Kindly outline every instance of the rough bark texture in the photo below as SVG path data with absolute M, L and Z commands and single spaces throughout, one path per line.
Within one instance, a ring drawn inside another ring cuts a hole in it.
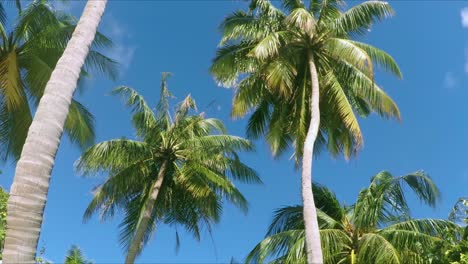
M 303 210 L 305 229 L 305 236 L 307 256 L 307 264 L 319 264 L 323 263 L 323 259 L 321 247 L 320 235 L 314 199 L 312 191 L 312 168 L 314 144 L 318 134 L 320 122 L 319 95 L 319 84 L 318 77 L 313 55 L 309 51 L 308 58 L 312 84 L 311 103 L 311 119 L 304 145 L 302 165 L 302 190 Z
M 49 185 L 51 172 L 54 165 L 54 161 L 69 108 L 81 70 L 90 48 L 106 5 L 107 0 L 89 0 L 74 32 L 63 54 L 59 60 L 46 86 L 44 94 L 41 99 L 33 121 L 31 125 L 19 160 L 17 164 L 14 180 L 11 187 L 7 210 L 7 227 L 5 243 L 3 254 L 3 263 L 35 263 L 36 251 L 42 223 Z
M 167 161 L 164 161 L 159 171 L 156 181 L 153 183 L 150 194 L 144 205 L 144 211 L 140 222 L 137 226 L 135 233 L 129 248 L 125 262 L 127 264 L 133 264 L 137 255 L 138 255 L 141 250 L 143 243 L 144 238 L 148 227 L 149 221 L 153 212 L 155 203 L 157 198 L 164 179 L 164 175 L 167 167 Z

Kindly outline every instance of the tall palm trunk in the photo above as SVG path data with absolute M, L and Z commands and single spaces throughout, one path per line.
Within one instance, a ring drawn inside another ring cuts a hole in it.
M 31 125 L 19 160 L 17 164 L 15 177 L 11 187 L 7 210 L 7 227 L 3 259 L 4 263 L 35 263 L 36 252 L 49 186 L 51 172 L 54 165 L 54 161 L 70 105 L 82 67 L 87 56 L 106 5 L 107 0 L 89 0 L 66 48 L 50 77 L 36 112 L 35 117 Z
M 150 194 L 144 205 L 144 210 L 142 214 L 141 218 L 136 228 L 135 234 L 130 245 L 126 258 L 125 263 L 128 264 L 133 264 L 137 255 L 141 250 L 145 234 L 147 230 L 149 222 L 153 213 L 155 203 L 162 185 L 167 167 L 167 161 L 164 161 L 160 169 L 156 180 L 151 187 Z
M 310 70 L 312 87 L 311 100 L 311 119 L 304 145 L 302 165 L 302 190 L 303 210 L 305 229 L 305 236 L 307 256 L 307 264 L 319 264 L 323 263 L 320 236 L 314 199 L 312 191 L 312 168 L 314 144 L 318 134 L 320 122 L 319 95 L 319 84 L 316 67 L 312 52 L 309 50 L 308 57 L 308 61 Z

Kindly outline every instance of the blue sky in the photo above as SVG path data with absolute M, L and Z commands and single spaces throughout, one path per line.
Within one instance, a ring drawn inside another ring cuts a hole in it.
M 360 122 L 365 138 L 365 146 L 356 159 L 350 161 L 330 158 L 325 152 L 315 161 L 314 176 L 316 181 L 328 186 L 337 193 L 338 198 L 350 204 L 356 197 L 359 190 L 367 185 L 371 176 L 382 170 L 388 170 L 394 174 L 399 175 L 422 169 L 430 174 L 442 191 L 442 201 L 435 210 L 421 205 L 412 199 L 413 216 L 421 217 L 446 218 L 451 207 L 458 197 L 468 194 L 467 136 L 468 132 L 468 33 L 468 5 L 462 1 L 391 1 L 396 13 L 395 17 L 374 26 L 365 40 L 389 52 L 399 62 L 405 78 L 401 81 L 378 71 L 376 79 L 399 105 L 403 119 L 402 123 L 371 117 Z M 156 104 L 161 72 L 168 71 L 175 74 L 169 80 L 169 87 L 179 100 L 190 92 L 206 114 L 225 120 L 231 134 L 244 136 L 245 120 L 230 120 L 229 115 L 232 91 L 217 87 L 208 71 L 220 37 L 218 25 L 227 14 L 245 6 L 245 2 L 234 0 L 214 1 L 110 1 L 100 29 L 116 41 L 116 48 L 106 52 L 122 63 L 122 74 L 118 81 L 112 82 L 96 77 L 88 83 L 88 89 L 78 97 L 89 107 L 96 118 L 97 141 L 133 135 L 128 112 L 117 98 L 109 95 L 109 91 L 118 85 L 129 85 L 143 94 L 148 102 Z M 300 176 L 287 156 L 274 160 L 264 142 L 257 141 L 257 152 L 242 155 L 246 162 L 258 171 L 265 184 L 260 186 L 239 186 L 250 202 L 250 209 L 247 215 L 227 204 L 220 223 L 214 227 L 212 237 L 206 232 L 199 243 L 181 230 L 181 249 L 176 255 L 174 228 L 157 225 L 155 235 L 137 261 L 147 263 L 202 263 L 229 262 L 232 256 L 240 262 L 255 244 L 262 239 L 275 208 L 300 203 Z M 60 147 L 53 172 L 40 243 L 46 248 L 45 257 L 55 262 L 62 262 L 66 252 L 72 244 L 79 245 L 88 257 L 98 263 L 119 263 L 125 258 L 118 242 L 118 226 L 121 218 L 118 214 L 113 221 L 101 223 L 95 218 L 83 225 L 82 215 L 91 197 L 91 189 L 104 179 L 105 174 L 95 178 L 81 178 L 74 173 L 73 164 L 81 153 L 64 138 Z M 8 189 L 15 173 L 12 164 L 4 164 L 0 184 Z M 79 15 L 84 3 L 71 1 L 69 5 L 60 7 Z

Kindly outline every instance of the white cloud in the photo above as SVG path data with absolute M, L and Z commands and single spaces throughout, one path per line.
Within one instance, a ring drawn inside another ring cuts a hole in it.
M 456 76 L 451 72 L 446 72 L 444 79 L 444 87 L 449 89 L 452 88 L 456 87 L 458 83 Z
M 468 47 L 466 47 L 465 50 L 465 58 L 464 67 L 464 71 L 467 75 L 468 73 Z
M 129 30 L 128 30 L 126 25 L 123 24 L 112 15 L 110 12 L 108 16 L 107 14 L 103 19 L 104 19 L 104 29 L 108 31 L 107 33 L 111 35 L 114 38 L 118 39 L 122 39 L 128 36 L 129 36 Z
M 82 11 L 84 7 L 85 3 L 84 1 L 55 1 L 54 0 L 53 5 L 57 10 L 67 13 L 71 13 L 78 16 L 80 15 L 78 12 Z
M 108 13 L 103 19 L 102 33 L 109 37 L 114 43 L 114 47 L 110 50 L 106 52 L 109 57 L 118 61 L 121 65 L 121 73 L 123 74 L 130 66 L 133 60 L 134 55 L 136 50 L 135 46 L 129 43 L 132 37 L 129 29 L 112 15 L 112 13 Z
M 468 28 L 468 7 L 466 7 L 461 10 L 461 21 L 462 25 L 464 28 Z
M 131 46 L 126 46 L 120 43 L 115 43 L 115 45 L 112 50 L 108 52 L 108 56 L 113 59 L 118 61 L 120 64 L 124 69 L 122 70 L 127 70 L 130 66 L 133 59 L 136 48 L 137 47 Z

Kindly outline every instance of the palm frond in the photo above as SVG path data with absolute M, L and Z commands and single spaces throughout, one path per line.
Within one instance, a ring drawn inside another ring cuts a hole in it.
M 337 79 L 331 71 L 323 79 L 323 81 L 327 90 L 331 95 L 331 99 L 334 100 L 329 104 L 335 107 L 335 110 L 344 124 L 354 137 L 355 147 L 357 150 L 362 146 L 363 142 L 362 134 L 360 128 L 359 124 L 353 110 L 352 106 L 349 101 L 347 95 L 344 93 L 343 88 Z
M 84 149 L 88 147 L 93 144 L 95 139 L 94 124 L 94 118 L 92 114 L 82 104 L 75 100 L 72 100 L 67 118 L 65 122 L 64 130 L 65 130 L 71 142 L 76 143 L 80 148 Z
M 1 88 L 0 90 L 2 99 L 6 103 L 7 111 L 12 111 L 17 110 L 20 105 L 27 103 L 26 95 L 24 91 L 23 84 L 21 79 L 20 66 L 18 62 L 18 58 L 15 50 L 2 55 L 4 56 L 0 57 L 0 82 Z
M 252 76 L 242 80 L 239 84 L 234 97 L 232 106 L 232 110 L 231 114 L 233 118 L 244 117 L 250 110 L 259 111 L 258 118 L 265 116 L 260 119 L 264 120 L 268 116 L 267 112 L 269 112 L 270 102 L 266 100 L 262 98 L 268 96 L 268 88 L 266 84 L 263 79 L 258 78 Z M 251 129 L 247 128 L 247 135 L 254 137 L 255 132 L 252 130 L 253 134 L 250 135 L 249 134 Z M 256 121 L 251 124 L 259 124 L 264 123 Z M 250 120 L 249 125 L 250 127 Z
M 333 27 L 341 32 L 348 33 L 358 33 L 362 34 L 367 32 L 369 30 L 373 23 L 384 19 L 393 15 L 393 10 L 388 2 L 382 1 L 366 1 L 351 8 L 346 11 L 333 22 Z
M 396 177 L 395 181 L 402 181 L 409 186 L 420 201 L 425 203 L 435 208 L 436 203 L 440 198 L 440 191 L 432 180 L 430 176 L 423 171 L 417 171 L 397 178 Z
M 274 61 L 267 66 L 265 74 L 266 75 L 265 79 L 269 90 L 275 95 L 281 98 L 288 98 L 291 94 L 294 88 L 293 84 L 297 73 L 295 67 L 286 59 L 280 59 Z
M 153 129 L 155 129 L 157 125 L 157 121 L 153 112 L 144 99 L 144 98 L 133 89 L 129 87 L 125 86 L 121 86 L 116 88 L 112 91 L 112 94 L 121 95 L 126 102 L 124 103 L 128 106 L 132 108 L 132 112 L 133 114 L 132 118 L 133 124 L 136 130 L 139 137 L 144 137 L 147 133 Z
M 299 8 L 304 8 L 304 4 L 299 0 L 283 0 L 282 2 L 281 0 L 282 7 L 286 9 L 287 11 L 291 12 L 296 9 Z
M 349 40 L 337 38 L 330 38 L 326 40 L 327 51 L 329 54 L 329 56 L 336 60 L 341 60 L 346 62 L 352 65 L 362 71 L 366 73 L 366 75 L 373 79 L 373 66 L 372 59 L 366 51 Z
M 213 60 L 213 63 L 210 70 L 218 84 L 222 85 L 226 87 L 235 87 L 239 73 L 243 73 L 252 72 L 256 69 L 256 59 L 251 56 L 247 56 L 252 50 L 252 49 L 256 47 L 255 43 L 243 41 L 243 42 L 236 44 L 226 45 L 218 49 L 216 56 Z
M 378 232 L 383 236 L 402 253 L 402 260 L 406 260 L 406 255 L 410 255 L 411 258 L 414 258 L 413 262 L 407 261 L 404 263 L 426 263 L 417 258 L 414 254 L 421 254 L 421 248 L 426 249 L 434 248 L 435 244 L 442 243 L 446 238 L 446 234 L 456 234 L 456 236 L 460 236 L 460 227 L 450 221 L 435 219 L 412 219 L 407 221 L 402 222 L 386 227 Z
M 296 27 L 311 37 L 314 33 L 314 30 L 316 22 L 314 18 L 305 8 L 301 7 L 298 7 L 291 11 L 291 12 L 286 19 L 286 23 Z
M 76 169 L 80 174 L 87 175 L 102 171 L 109 171 L 114 172 L 126 168 L 130 164 L 135 162 L 152 158 L 151 152 L 146 142 L 135 141 L 126 139 L 117 139 L 115 140 L 105 141 L 97 144 L 87 149 L 76 163 Z
M 324 261 L 324 263 L 338 263 L 341 259 L 345 258 L 352 247 L 352 241 L 348 234 L 341 230 L 337 229 L 320 229 L 320 237 L 322 245 L 322 250 Z
M 207 136 L 197 137 L 187 141 L 186 146 L 191 148 L 208 151 L 209 150 L 216 150 L 223 149 L 227 152 L 234 151 L 254 151 L 254 146 L 250 141 L 240 137 L 228 135 L 209 135 Z
M 262 263 L 268 258 L 282 257 L 286 254 L 290 255 L 289 254 L 289 248 L 293 248 L 297 243 L 304 243 L 304 230 L 290 230 L 268 236 L 254 247 L 254 248 L 248 255 L 246 259 L 246 263 Z M 291 252 L 293 256 L 289 256 L 289 260 L 295 256 L 294 252 Z M 296 246 L 295 248 L 301 248 Z
M 399 264 L 401 263 L 400 256 L 397 249 L 388 241 L 382 236 L 378 234 L 368 233 L 362 236 L 359 242 L 359 251 L 357 257 L 358 263 L 371 263 L 373 262 L 378 263 Z
M 118 79 L 118 68 L 119 64 L 114 60 L 110 58 L 95 50 L 90 50 L 86 58 L 84 68 L 85 66 L 85 71 L 90 72 L 96 72 L 103 75 L 103 76 L 108 77 L 112 80 Z
M 304 228 L 303 211 L 303 207 L 299 205 L 294 206 L 289 206 L 280 208 L 275 210 L 273 219 L 269 227 L 267 232 L 267 236 L 279 233 L 290 230 L 299 230 Z
M 326 187 L 317 183 L 313 183 L 312 187 L 316 208 L 322 211 L 336 221 L 341 222 L 345 214 L 343 208 L 333 192 Z
M 234 185 L 231 181 L 228 180 L 225 176 L 218 172 L 209 168 L 198 163 L 187 163 L 185 168 L 183 170 L 185 175 L 191 175 L 195 176 L 202 177 L 209 182 L 209 185 L 215 186 L 218 192 L 228 200 L 235 205 L 245 212 L 247 212 L 248 208 L 248 204 L 246 199 Z
M 354 41 L 350 41 L 353 43 L 364 50 L 370 57 L 371 58 L 373 63 L 379 66 L 383 67 L 383 69 L 393 74 L 399 78 L 403 78 L 403 76 L 399 67 L 393 57 L 384 51 L 365 43 Z
M 377 112 L 381 117 L 395 118 L 399 120 L 401 119 L 399 110 L 396 104 L 369 76 L 350 64 L 346 63 L 340 63 L 339 68 L 340 69 L 338 77 L 342 83 L 348 83 L 350 90 L 354 95 L 367 103 L 371 110 Z
M 14 35 L 16 39 L 28 39 L 33 36 L 40 32 L 45 27 L 53 27 L 57 29 L 61 26 L 61 24 L 55 12 L 51 6 L 45 1 L 33 1 L 22 11 L 20 15 L 16 26 L 14 30 Z
M 249 8 L 252 13 L 255 9 L 257 9 L 261 11 L 261 12 L 269 17 L 276 18 L 280 19 L 284 17 L 284 14 L 277 8 L 268 0 L 252 0 L 250 3 Z
M 85 222 L 92 217 L 95 213 L 99 211 L 101 221 L 102 221 L 112 218 L 119 207 L 125 207 L 134 200 L 136 195 L 143 191 L 142 188 L 151 180 L 150 176 L 156 172 L 152 170 L 150 160 L 138 160 L 125 166 L 125 167 L 114 174 L 109 175 L 108 179 L 94 190 L 94 196 L 87 208 L 84 214 L 83 219 Z
M 32 121 L 32 116 L 31 111 L 26 101 L 16 110 L 10 111 L 4 103 L 0 105 L 0 139 L 1 159 L 5 160 L 11 157 L 15 160 L 19 159 L 22 149 L 28 133 L 29 127 Z
M 64 264 L 92 264 L 93 262 L 86 260 L 86 259 L 83 254 L 81 249 L 78 246 L 74 245 L 68 250 L 66 257 L 65 258 Z
M 275 32 L 271 33 L 259 42 L 254 47 L 249 54 L 249 55 L 254 57 L 260 60 L 264 60 L 273 57 L 277 55 L 282 45 L 281 43 L 281 39 L 283 35 L 287 34 L 286 30 L 280 32 Z

